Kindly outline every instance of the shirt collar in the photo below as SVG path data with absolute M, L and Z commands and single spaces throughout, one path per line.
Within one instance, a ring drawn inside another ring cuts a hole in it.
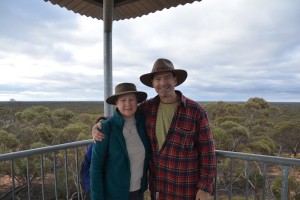
M 186 98 L 179 90 L 175 90 L 175 93 L 178 94 L 176 95 L 180 97 L 180 105 L 181 105 L 185 107 L 186 107 Z M 159 95 L 158 95 L 154 97 L 155 102 L 158 104 L 160 103 L 160 100 Z

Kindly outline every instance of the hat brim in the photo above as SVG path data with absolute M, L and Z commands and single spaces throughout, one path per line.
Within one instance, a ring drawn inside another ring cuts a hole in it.
M 177 86 L 181 84 L 186 80 L 187 76 L 187 72 L 184 70 L 178 69 L 174 69 L 176 70 L 170 70 L 160 71 L 152 73 L 148 73 L 141 76 L 140 77 L 140 81 L 145 85 L 149 87 L 152 87 L 153 89 L 152 80 L 153 76 L 155 73 L 170 72 L 174 73 L 175 74 L 177 78 L 177 82 L 176 86 Z
M 116 100 L 117 100 L 119 96 L 127 94 L 131 94 L 132 93 L 136 94 L 137 98 L 137 103 L 140 103 L 146 100 L 147 98 L 147 93 L 140 91 L 125 91 L 127 92 L 118 93 L 117 95 L 113 95 L 107 98 L 106 101 L 109 104 L 114 105 L 116 104 Z

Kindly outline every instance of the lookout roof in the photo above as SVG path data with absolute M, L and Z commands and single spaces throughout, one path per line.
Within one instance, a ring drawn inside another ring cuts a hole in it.
M 113 20 L 117 21 L 127 19 L 139 17 L 145 15 L 173 7 L 177 7 L 179 5 L 184 5 L 189 3 L 198 2 L 202 0 L 114 0 L 114 5 Z M 61 7 L 65 8 L 81 15 L 83 15 L 101 20 L 103 20 L 103 0 L 43 0 L 47 2 L 50 2 L 55 5 L 59 5 Z

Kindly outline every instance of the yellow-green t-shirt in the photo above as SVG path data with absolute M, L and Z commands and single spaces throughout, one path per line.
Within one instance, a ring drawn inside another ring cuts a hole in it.
M 156 137 L 158 142 L 159 148 L 160 150 L 165 140 L 170 126 L 175 112 L 177 108 L 178 103 L 166 104 L 160 102 L 160 104 L 158 110 L 156 124 Z

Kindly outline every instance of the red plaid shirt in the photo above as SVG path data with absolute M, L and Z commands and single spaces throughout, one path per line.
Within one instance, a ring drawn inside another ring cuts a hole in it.
M 198 189 L 210 192 L 213 192 L 213 182 L 216 171 L 216 161 L 214 143 L 206 112 L 199 104 L 185 97 L 178 91 L 176 91 L 177 95 L 181 97 L 181 103 L 174 115 L 165 141 L 161 149 L 159 149 L 155 131 L 157 113 L 160 101 L 159 96 L 141 103 L 139 107 L 146 115 L 147 132 L 151 143 L 151 150 L 149 184 L 152 200 L 158 194 L 160 200 L 194 200 Z

